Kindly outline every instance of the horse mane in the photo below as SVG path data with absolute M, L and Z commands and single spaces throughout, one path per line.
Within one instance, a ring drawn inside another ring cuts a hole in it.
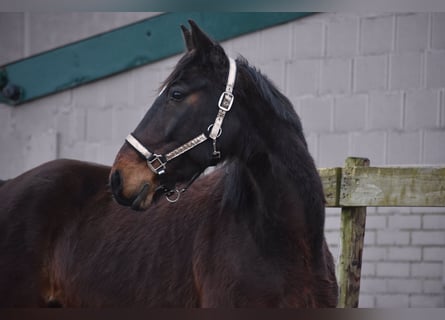
M 291 102 L 284 94 L 280 92 L 272 81 L 258 69 L 254 66 L 250 65 L 248 61 L 243 56 L 239 56 L 237 60 L 238 64 L 239 72 L 243 74 L 247 78 L 247 82 L 254 85 L 250 88 L 257 92 L 255 95 L 265 102 L 262 106 L 269 108 L 269 110 L 264 110 L 264 112 L 273 113 L 279 119 L 290 126 L 295 132 L 306 147 L 307 144 L 303 134 L 303 128 L 299 116 L 297 115 Z M 243 96 L 247 98 L 248 92 L 245 88 L 237 90 L 236 85 L 235 86 L 236 96 Z
M 324 207 L 325 201 L 322 185 L 313 159 L 309 152 L 306 140 L 304 136 L 302 124 L 289 99 L 280 92 L 270 79 L 248 63 L 244 57 L 237 58 L 239 75 L 242 80 L 235 84 L 235 99 L 239 99 L 250 108 L 260 108 L 260 113 L 256 110 L 249 113 L 258 115 L 258 125 L 261 129 L 262 138 L 252 142 L 245 143 L 247 156 L 245 166 L 238 165 L 237 172 L 226 182 L 227 198 L 236 203 L 239 207 L 250 206 L 249 210 L 244 211 L 257 212 L 254 228 L 261 231 L 260 225 L 271 225 L 281 224 L 284 218 L 271 201 L 267 201 L 267 194 L 276 193 L 275 186 L 270 186 L 267 190 L 263 190 L 264 195 L 256 197 L 258 204 L 252 209 L 253 204 L 247 200 L 253 198 L 244 194 L 255 192 L 255 181 L 259 179 L 267 180 L 266 174 L 271 182 L 277 176 L 285 177 L 283 181 L 274 180 L 280 183 L 288 183 L 288 188 L 296 191 L 295 197 L 299 197 L 303 210 L 313 248 L 321 248 L 323 240 L 324 218 Z M 273 139 L 268 142 L 274 147 L 265 146 L 266 150 L 257 154 L 258 150 L 249 150 L 248 144 L 254 148 L 264 139 Z M 260 121 L 267 121 L 266 125 L 262 126 Z M 276 207 L 281 199 L 277 199 L 275 203 Z M 242 172 L 249 169 L 250 174 Z M 247 187 L 250 183 L 251 187 Z

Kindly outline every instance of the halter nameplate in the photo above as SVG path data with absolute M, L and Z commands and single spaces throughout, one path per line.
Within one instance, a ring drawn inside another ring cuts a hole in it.
M 131 134 L 126 137 L 126 141 L 147 160 L 147 165 L 155 174 L 160 175 L 164 174 L 166 169 L 166 163 L 181 155 L 197 146 L 209 138 L 213 140 L 214 154 L 219 154 L 220 152 L 216 150 L 216 140 L 220 135 L 222 131 L 221 127 L 226 113 L 231 109 L 234 100 L 233 91 L 237 69 L 235 60 L 229 57 L 229 72 L 225 91 L 221 95 L 218 103 L 219 111 L 213 124 L 209 126 L 210 132 L 208 136 L 204 133 L 201 134 L 165 155 L 156 154 L 150 151 L 145 147 Z M 160 93 L 164 92 L 165 87 Z

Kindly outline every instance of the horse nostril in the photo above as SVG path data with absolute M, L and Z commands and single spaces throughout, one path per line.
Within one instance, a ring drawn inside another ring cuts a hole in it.
M 117 170 L 111 174 L 110 179 L 110 184 L 113 197 L 118 203 L 122 205 L 127 206 L 131 205 L 132 201 L 123 197 L 122 193 L 123 189 L 123 180 L 122 180 L 120 172 Z
M 122 190 L 122 181 L 121 176 L 119 170 L 115 170 L 112 174 L 110 178 L 110 181 L 111 187 L 114 193 L 120 193 Z

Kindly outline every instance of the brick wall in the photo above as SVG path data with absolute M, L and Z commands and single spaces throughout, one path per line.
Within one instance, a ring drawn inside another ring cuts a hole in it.
M 291 99 L 302 119 L 306 136 L 317 165 L 321 167 L 341 166 L 347 156 L 369 157 L 372 165 L 445 165 L 445 13 L 393 14 L 329 14 L 316 15 L 228 41 L 222 44 L 234 56 L 241 54 L 268 75 Z M 177 56 L 129 72 L 26 104 L 17 108 L 0 105 L 0 177 L 12 177 L 42 162 L 59 157 L 66 157 L 111 164 L 127 133 L 133 129 L 154 99 L 157 88 L 176 62 Z M 360 307 L 445 307 L 445 209 L 423 208 L 368 208 Z M 0 18 L 0 42 L 9 44 L 6 51 L 0 51 L 0 63 L 22 57 L 52 45 L 86 36 L 105 26 L 112 27 L 142 18 L 141 14 L 66 14 L 61 18 L 57 15 L 21 14 L 2 14 Z M 339 210 L 329 209 L 326 222 L 326 235 L 334 255 L 338 255 L 339 225 Z M 79 18 L 83 28 L 77 29 L 63 22 L 70 21 L 74 26 Z

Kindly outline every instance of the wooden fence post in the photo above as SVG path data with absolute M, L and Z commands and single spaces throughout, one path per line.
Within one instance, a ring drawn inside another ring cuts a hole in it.
M 358 308 L 360 285 L 362 254 L 364 243 L 366 216 L 366 207 L 342 207 L 341 212 L 341 224 L 340 255 L 337 267 L 337 275 L 340 291 L 339 296 L 338 307 L 343 308 Z M 367 158 L 347 158 L 345 162 L 345 166 L 342 175 L 341 189 L 346 184 L 354 184 L 354 179 L 348 179 L 346 174 L 348 170 L 354 170 L 354 167 L 363 166 L 369 166 L 370 162 Z M 340 206 L 341 204 L 341 195 L 340 193 Z

